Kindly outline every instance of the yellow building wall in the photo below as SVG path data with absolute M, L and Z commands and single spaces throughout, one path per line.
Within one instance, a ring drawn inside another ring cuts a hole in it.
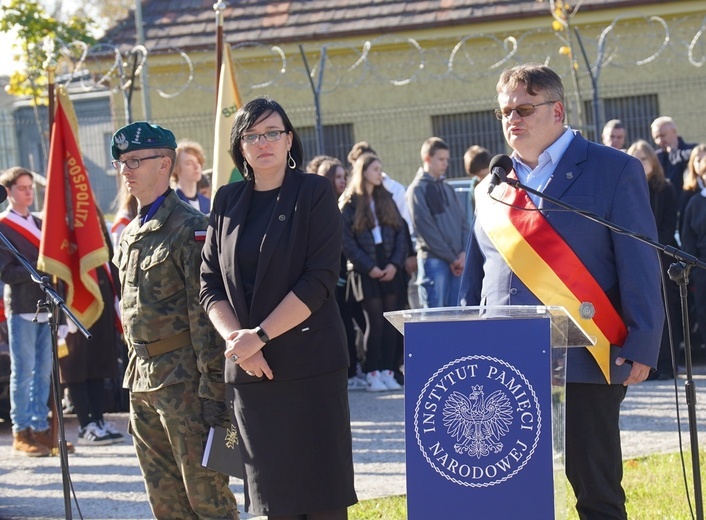
M 489 110 L 495 108 L 495 84 L 503 67 L 529 61 L 545 62 L 562 76 L 567 93 L 568 123 L 573 127 L 581 128 L 575 86 L 577 80 L 583 103 L 592 99 L 591 79 L 575 35 L 571 38 L 578 69 L 575 80 L 569 58 L 559 52 L 567 33 L 554 33 L 548 9 L 545 18 L 405 33 L 370 38 L 371 46 L 364 59 L 364 39 L 302 43 L 316 84 L 321 47 L 326 47 L 327 59 L 324 64 L 321 103 L 323 125 L 353 123 L 355 141 L 366 140 L 380 153 L 385 171 L 405 184 L 410 182 L 420 164 L 419 150 L 424 139 L 432 135 L 432 116 Z M 591 66 L 595 64 L 601 33 L 615 21 L 604 40 L 604 52 L 610 63 L 599 71 L 599 96 L 618 97 L 645 94 L 658 94 L 660 114 L 673 116 L 686 141 L 706 141 L 703 122 L 706 111 L 704 94 L 706 68 L 689 63 L 688 49 L 706 19 L 704 2 L 667 2 L 647 8 L 580 13 L 570 21 L 577 27 Z M 180 132 L 201 141 L 208 151 L 213 139 L 213 113 L 215 109 L 214 51 L 190 53 L 194 78 L 184 87 L 190 74 L 183 58 L 176 53 L 149 56 L 151 120 L 179 126 Z M 315 124 L 314 98 L 298 46 L 291 44 L 274 51 L 270 45 L 236 47 L 231 51 L 244 101 L 267 94 L 282 103 L 296 127 L 310 127 Z M 669 28 L 669 43 L 650 63 L 636 64 L 658 52 L 666 35 L 662 26 L 648 17 L 661 15 Z M 693 43 L 692 59 L 698 62 L 705 59 L 706 35 Z M 143 118 L 139 91 L 133 95 L 133 120 Z M 122 95 L 114 95 L 115 111 L 119 126 L 123 108 Z M 181 93 L 166 98 L 157 94 L 160 89 L 167 94 Z M 505 55 L 516 45 L 517 49 L 509 58 Z

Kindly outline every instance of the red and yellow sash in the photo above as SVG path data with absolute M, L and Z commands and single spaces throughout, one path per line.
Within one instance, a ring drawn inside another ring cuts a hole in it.
M 622 346 L 628 332 L 618 313 L 599 284 L 564 240 L 553 228 L 524 191 L 504 185 L 500 200 L 511 206 L 494 201 L 481 190 L 476 190 L 477 218 L 482 228 L 511 269 L 543 304 L 549 306 L 562 306 L 589 335 L 596 338 L 596 346 L 586 346 L 597 362 L 607 382 L 610 382 L 610 344 Z M 592 304 L 596 312 L 592 318 L 585 318 L 580 315 L 579 308 L 585 302 Z M 494 195 L 495 199 L 502 190 L 496 189 Z

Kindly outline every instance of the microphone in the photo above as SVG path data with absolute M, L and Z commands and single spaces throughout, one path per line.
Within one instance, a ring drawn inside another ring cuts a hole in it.
M 488 194 L 490 194 L 497 185 L 507 181 L 507 173 L 513 170 L 513 164 L 511 159 L 508 155 L 500 154 L 494 157 L 490 162 L 489 167 L 491 174 L 490 182 L 488 188 Z
M 0 203 L 4 202 L 7 199 L 8 195 L 7 189 L 2 185 L 0 185 Z

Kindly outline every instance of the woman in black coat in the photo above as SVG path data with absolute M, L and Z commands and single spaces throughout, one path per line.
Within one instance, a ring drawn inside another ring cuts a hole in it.
M 277 102 L 261 97 L 244 105 L 235 115 L 231 137 L 231 155 L 246 180 L 221 187 L 215 197 L 203 252 L 200 300 L 216 328 L 226 341 L 225 379 L 233 396 L 234 417 L 242 440 L 240 447 L 245 465 L 246 511 L 279 519 L 340 520 L 347 518 L 347 507 L 358 501 L 353 486 L 352 446 L 347 387 L 348 358 L 345 335 L 334 294 L 340 264 L 341 224 L 334 195 L 327 179 L 301 172 L 302 145 L 283 108 Z
M 383 312 L 400 310 L 406 288 L 401 274 L 407 255 L 407 243 L 403 220 L 390 194 L 382 185 L 382 166 L 378 156 L 366 152 L 356 160 L 353 166 L 350 183 L 340 202 L 343 219 L 343 251 L 354 269 L 351 279 L 366 317 L 366 356 L 364 366 L 369 391 L 399 390 L 401 387 L 394 378 L 395 350 L 397 330 L 384 318 Z
M 658 240 L 661 244 L 677 247 L 677 242 L 675 236 L 677 225 L 677 199 L 675 190 L 670 181 L 665 178 L 663 169 L 652 146 L 644 140 L 637 140 L 626 152 L 640 160 L 644 168 L 648 184 L 651 208 L 654 215 L 658 233 Z M 672 341 L 673 345 L 679 345 L 682 337 L 680 304 L 678 286 L 667 276 L 667 269 L 674 259 L 661 252 L 662 275 L 666 289 L 667 301 L 667 309 L 672 328 Z M 673 378 L 673 371 L 670 339 L 668 326 L 665 322 L 659 353 L 657 369 L 649 378 L 664 380 Z

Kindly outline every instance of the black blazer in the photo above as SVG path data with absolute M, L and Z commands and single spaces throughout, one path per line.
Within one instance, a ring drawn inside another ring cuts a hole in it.
M 253 328 L 259 325 L 291 290 L 313 312 L 305 321 L 269 342 L 262 351 L 276 379 L 295 379 L 328 372 L 348 366 L 348 354 L 344 329 L 334 295 L 340 267 L 342 227 L 341 218 L 330 181 L 323 177 L 292 170 L 287 170 L 261 249 L 251 306 L 247 307 L 237 260 L 239 235 L 245 221 L 254 186 L 254 181 L 244 181 L 221 186 L 215 197 L 202 257 L 200 302 L 207 312 L 214 303 L 225 300 L 229 302 L 243 328 Z M 225 381 L 236 384 L 257 381 L 234 363 L 226 363 Z

